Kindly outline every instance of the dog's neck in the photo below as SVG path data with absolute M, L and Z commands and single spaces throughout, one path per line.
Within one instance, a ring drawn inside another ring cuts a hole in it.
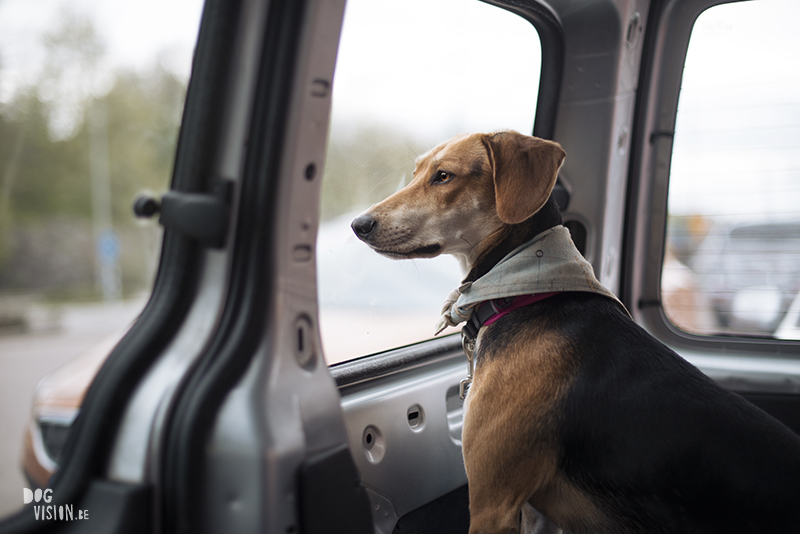
M 514 225 L 504 225 L 498 230 L 483 240 L 480 245 L 481 251 L 473 264 L 467 266 L 467 275 L 463 282 L 473 281 L 484 275 L 509 253 L 542 232 L 562 223 L 560 211 L 552 195 L 541 209 L 532 216 L 524 221 Z

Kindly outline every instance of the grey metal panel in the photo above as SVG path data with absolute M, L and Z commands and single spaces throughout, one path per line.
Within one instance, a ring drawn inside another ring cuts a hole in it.
M 206 497 L 209 504 L 204 524 L 206 532 L 256 532 L 262 530 L 261 512 L 264 495 L 264 478 L 261 471 L 262 451 L 257 414 L 252 408 L 252 392 L 258 377 L 258 368 L 254 366 L 239 385 L 231 392 L 218 417 L 218 425 L 208 445 L 209 456 L 213 459 L 208 465 L 207 477 L 210 482 L 206 490 Z
M 571 188 L 572 195 L 569 212 L 564 215 L 565 220 L 576 219 L 586 224 L 588 232 L 587 256 L 600 280 L 614 292 L 618 292 L 622 253 L 623 226 L 627 185 L 630 133 L 633 129 L 633 112 L 642 45 L 641 30 L 648 13 L 649 2 L 632 0 L 578 2 L 555 1 L 550 4 L 563 24 L 566 53 L 564 75 L 554 138 L 565 148 L 568 155 L 561 173 Z
M 397 518 L 465 484 L 466 477 L 461 450 L 460 432 L 463 416 L 458 391 L 459 382 L 466 376 L 466 360 L 459 357 L 345 388 L 342 393 L 342 404 L 351 449 L 363 480 L 370 491 L 374 506 L 382 507 L 375 522 L 379 532 L 390 533 Z M 410 407 L 420 407 L 423 421 L 416 428 L 409 422 L 408 413 Z
M 217 251 L 206 251 L 201 279 L 201 288 L 183 326 L 138 387 L 125 411 L 113 449 L 107 471 L 109 479 L 121 482 L 139 483 L 157 481 L 159 477 L 159 463 L 165 419 L 179 383 L 200 352 L 217 320 L 224 293 L 227 260 L 225 253 Z
M 332 80 L 345 0 L 308 0 L 304 7 L 304 17 L 294 73 L 294 82 L 279 175 L 260 178 L 276 181 L 277 208 L 271 254 L 272 309 L 268 313 L 270 324 L 265 326 L 254 360 L 239 384 L 226 398 L 216 420 L 206 460 L 204 526 L 207 532 L 227 531 L 235 524 L 238 532 L 299 532 L 298 469 L 309 454 L 348 442 L 338 392 L 323 359 L 318 331 L 315 264 L 315 244 L 318 222 L 320 183 L 327 138 Z

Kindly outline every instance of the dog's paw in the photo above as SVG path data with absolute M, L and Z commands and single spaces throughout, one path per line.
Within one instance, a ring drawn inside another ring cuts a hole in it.
M 564 534 L 562 530 L 550 521 L 543 515 L 537 511 L 534 507 L 525 502 L 521 510 L 521 515 L 520 534 Z

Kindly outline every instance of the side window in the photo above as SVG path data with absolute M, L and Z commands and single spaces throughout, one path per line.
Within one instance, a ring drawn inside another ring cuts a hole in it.
M 410 182 L 416 157 L 456 134 L 507 129 L 530 133 L 533 128 L 541 62 L 540 40 L 533 25 L 515 14 L 476 0 L 348 0 L 333 87 L 333 109 L 322 195 L 322 220 L 318 237 L 318 281 L 322 343 L 329 364 L 418 342 L 432 337 L 442 301 L 464 276 L 457 261 L 450 256 L 426 260 L 391 260 L 380 256 L 356 239 L 349 225 L 358 214 Z M 513 54 L 499 53 L 491 43 L 498 42 Z
M 154 2 L 87 2 L 60 0 L 43 4 L 24 0 L 0 1 L 0 407 L 0 517 L 23 506 L 23 488 L 45 487 L 56 468 L 59 454 L 87 387 L 107 355 L 144 306 L 150 292 L 160 252 L 161 236 L 158 224 L 136 221 L 132 212 L 133 198 L 144 189 L 160 195 L 168 187 L 202 5 L 201 0 L 169 4 Z
M 796 66 L 800 60 L 800 35 L 795 24 L 800 17 L 800 4 L 789 1 L 741 2 L 713 7 L 698 17 L 692 33 L 685 64 L 676 123 L 668 199 L 669 214 L 665 257 L 662 276 L 662 298 L 666 315 L 675 326 L 688 332 L 705 335 L 741 335 L 800 340 L 800 78 Z

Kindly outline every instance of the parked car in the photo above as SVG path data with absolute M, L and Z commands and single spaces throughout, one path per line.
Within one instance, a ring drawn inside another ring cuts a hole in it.
M 800 268 L 797 263 L 800 246 L 800 223 L 790 221 L 734 225 L 730 228 L 714 230 L 699 248 L 693 259 L 693 265 L 712 304 L 720 325 L 741 333 L 772 334 L 783 318 L 792 300 L 800 289 Z
M 783 319 L 775 332 L 775 338 L 782 339 L 794 340 L 800 338 L 800 294 L 799 292 L 789 307 Z
M 25 430 L 22 463 L 22 468 L 32 488 L 47 488 L 52 476 L 57 470 L 62 451 L 70 430 L 77 416 L 87 390 L 99 369 L 124 333 L 120 332 L 105 339 L 41 380 L 35 389 L 30 421 Z

